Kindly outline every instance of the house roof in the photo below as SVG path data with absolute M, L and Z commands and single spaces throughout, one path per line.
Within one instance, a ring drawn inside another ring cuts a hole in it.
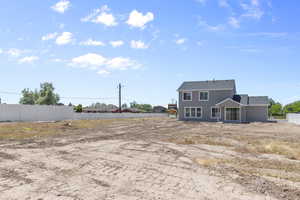
M 265 105 L 269 104 L 269 101 L 267 96 L 250 96 L 248 102 L 248 104 L 253 105 L 259 104 L 263 105 L 261 104 Z
M 248 104 L 248 98 L 249 100 L 248 95 L 244 94 L 242 95 L 235 95 L 233 96 L 233 100 L 238 102 L 239 103 L 246 105 Z
M 211 80 L 207 81 L 197 81 L 183 82 L 181 86 L 178 89 L 178 91 L 187 90 L 210 90 L 235 89 L 235 80 Z
M 267 105 L 269 104 L 268 99 L 268 97 L 266 96 L 249 96 L 245 94 L 241 95 L 234 95 L 232 99 L 234 101 L 243 105 Z M 219 105 L 221 103 L 220 101 Z

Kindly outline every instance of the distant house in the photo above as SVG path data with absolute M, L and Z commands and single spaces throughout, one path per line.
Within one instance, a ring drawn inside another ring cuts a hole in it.
M 178 110 L 177 106 L 177 102 L 176 104 L 168 104 L 168 110 Z
M 163 113 L 167 111 L 167 108 L 166 108 L 162 106 L 154 106 L 153 108 L 153 112 L 156 113 Z
M 268 120 L 268 96 L 256 96 L 240 95 L 236 93 L 236 86 L 234 80 L 213 80 L 211 81 L 205 81 L 185 82 L 178 88 L 179 96 L 179 108 L 178 112 L 180 121 L 181 120 L 218 121 L 229 122 L 264 122 Z

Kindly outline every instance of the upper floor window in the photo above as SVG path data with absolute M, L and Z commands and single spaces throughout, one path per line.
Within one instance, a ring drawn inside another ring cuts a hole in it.
M 186 101 L 192 101 L 192 92 L 183 92 L 183 100 Z
M 200 91 L 199 94 L 199 100 L 202 101 L 208 101 L 209 97 L 209 92 L 207 91 Z

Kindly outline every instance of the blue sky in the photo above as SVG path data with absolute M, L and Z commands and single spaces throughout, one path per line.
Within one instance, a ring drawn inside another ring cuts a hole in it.
M 104 99 L 76 99 L 62 98 L 62 102 L 88 105 L 96 101 L 117 104 L 117 83 L 124 83 L 124 102 L 135 100 L 141 103 L 161 104 L 165 105 L 178 96 L 176 90 L 183 81 L 219 79 L 236 79 L 238 93 L 253 95 L 267 95 L 285 104 L 300 99 L 300 23 L 299 18 L 300 4 L 298 0 L 281 1 L 263 0 L 174 0 L 170 1 L 152 0 L 91 0 L 87 1 L 75 0 L 29 0 L 23 1 L 12 0 L 3 2 L 0 11 L 0 63 L 1 70 L 0 89 L 2 102 L 18 103 L 19 95 L 3 93 L 7 92 L 18 93 L 24 88 L 38 88 L 40 82 L 49 81 L 54 84 L 58 93 L 63 97 L 87 97 Z

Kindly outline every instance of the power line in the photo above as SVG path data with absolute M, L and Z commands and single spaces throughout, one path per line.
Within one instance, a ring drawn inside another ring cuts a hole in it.
M 81 99 L 96 100 L 107 100 L 114 99 L 118 99 L 118 97 L 105 97 L 101 98 L 93 97 L 59 97 L 62 99 Z
M 0 91 L 0 94 L 4 94 L 17 95 L 21 95 L 21 93 L 11 92 L 4 91 Z

